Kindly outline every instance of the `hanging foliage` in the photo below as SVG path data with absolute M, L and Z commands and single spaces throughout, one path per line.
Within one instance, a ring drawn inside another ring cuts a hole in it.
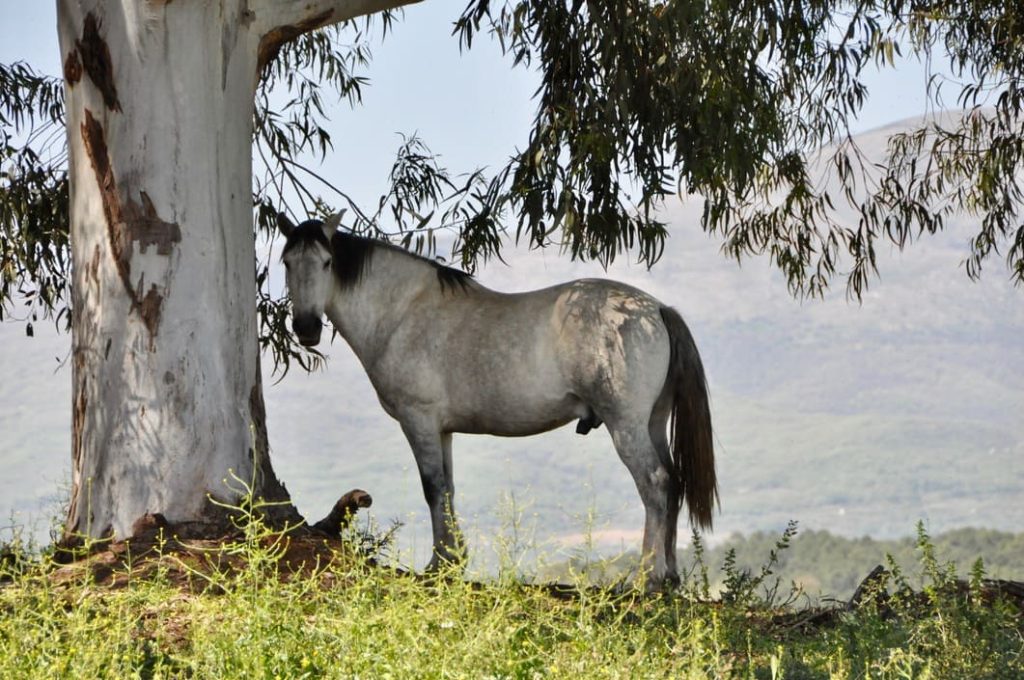
M 965 251 L 966 273 L 976 278 L 994 254 L 1002 254 L 1015 281 L 1024 283 L 1024 230 L 1020 182 L 1024 144 L 1022 77 L 1024 66 L 1024 10 L 1020 4 L 990 1 L 863 0 L 859 2 L 760 0 L 685 2 L 579 0 L 553 2 L 472 0 L 453 25 L 455 37 L 466 50 L 484 33 L 496 39 L 515 67 L 537 70 L 536 114 L 527 137 L 506 166 L 493 173 L 451 174 L 418 136 L 403 137 L 384 193 L 374 206 L 360 205 L 316 169 L 332 148 L 326 103 L 340 97 L 355 107 L 361 100 L 374 26 L 386 35 L 394 23 L 392 14 L 301 35 L 286 44 L 264 67 L 254 115 L 255 227 L 264 240 L 274 238 L 276 213 L 286 204 L 303 217 L 346 209 L 345 226 L 420 250 L 432 250 L 439 229 L 456 233 L 455 252 L 467 270 L 499 253 L 508 236 L 539 246 L 559 244 L 573 257 L 607 263 L 627 251 L 649 266 L 658 260 L 669 232 L 659 208 L 672 195 L 698 194 L 705 200 L 701 227 L 719 237 L 731 257 L 766 256 L 782 271 L 795 295 L 819 295 L 840 275 L 852 297 L 861 297 L 876 269 L 876 249 L 881 241 L 904 245 L 942 229 L 950 215 L 963 211 L 977 217 L 978 230 Z M 17 63 L 0 66 L 0 318 L 68 321 L 67 180 L 61 81 Z M 954 106 L 956 111 L 890 137 L 885 164 L 873 166 L 858 149 L 849 128 L 869 95 L 863 81 L 868 69 L 892 67 L 904 52 L 949 68 L 955 83 L 936 73 L 925 84 L 932 107 Z M 269 261 L 258 261 L 260 342 L 283 371 L 294 361 L 310 370 L 321 358 L 298 347 L 284 325 L 288 309 L 271 286 Z M 842 202 L 854 209 L 855 223 L 839 221 L 836 208 Z M 839 195 L 829 194 L 823 174 L 838 178 Z

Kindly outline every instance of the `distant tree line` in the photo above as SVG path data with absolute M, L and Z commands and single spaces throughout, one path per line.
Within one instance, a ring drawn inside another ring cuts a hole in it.
M 849 538 L 823 531 L 799 531 L 784 550 L 777 550 L 780 534 L 772 532 L 757 532 L 747 536 L 737 535 L 713 548 L 706 548 L 702 557 L 714 593 L 721 590 L 727 576 L 724 566 L 731 550 L 734 554 L 734 569 L 757 577 L 769 560 L 772 551 L 776 551 L 777 561 L 762 586 L 771 587 L 778 578 L 780 595 L 785 595 L 794 583 L 811 599 L 830 598 L 846 600 L 876 565 L 887 565 L 890 555 L 915 587 L 921 570 L 921 554 L 916 537 L 884 540 L 869 537 Z M 964 528 L 943 533 L 931 538 L 939 563 L 953 563 L 959 578 L 967 578 L 978 558 L 982 559 L 986 577 L 1024 581 L 1024 533 L 1010 533 L 987 529 Z M 611 580 L 635 567 L 637 555 L 630 553 L 589 567 L 597 571 L 598 580 Z M 680 551 L 680 571 L 693 568 L 691 577 L 700 578 L 694 545 Z M 570 568 L 578 573 L 584 569 L 584 558 L 580 557 L 554 568 L 543 576 L 556 579 L 566 576 Z

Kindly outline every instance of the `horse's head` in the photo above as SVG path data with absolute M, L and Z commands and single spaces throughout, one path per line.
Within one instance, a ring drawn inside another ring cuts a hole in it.
M 340 212 L 323 222 L 319 220 L 308 220 L 296 226 L 283 214 L 278 214 L 278 227 L 286 239 L 282 260 L 286 268 L 286 281 L 292 308 L 294 333 L 301 344 L 310 347 L 319 344 L 323 325 L 321 318 L 325 310 L 333 285 L 332 256 L 331 239 L 340 222 Z

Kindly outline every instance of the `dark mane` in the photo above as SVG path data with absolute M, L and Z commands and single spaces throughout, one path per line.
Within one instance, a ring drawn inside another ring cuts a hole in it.
M 282 256 L 299 245 L 318 243 L 332 252 L 333 271 L 339 284 L 343 289 L 359 284 L 371 264 L 374 253 L 379 250 L 390 250 L 428 264 L 435 268 L 439 284 L 443 290 L 465 289 L 473 276 L 458 269 L 441 264 L 431 259 L 417 255 L 395 245 L 341 231 L 335 231 L 329 243 L 322 229 L 322 222 L 318 220 L 309 220 L 294 228 L 287 240 L 282 252 Z

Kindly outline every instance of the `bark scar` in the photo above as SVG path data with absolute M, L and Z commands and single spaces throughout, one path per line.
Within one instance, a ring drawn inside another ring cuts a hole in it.
M 137 286 L 131 282 L 131 260 L 136 243 L 142 253 L 154 246 L 158 255 L 169 256 L 175 244 L 181 241 L 180 225 L 162 220 L 157 214 L 153 203 L 146 191 L 140 191 L 140 203 L 129 198 L 121 199 L 105 141 L 103 128 L 87 108 L 81 130 L 85 149 L 93 168 L 99 187 L 111 251 L 119 276 L 132 304 L 132 309 L 138 313 L 150 334 L 150 349 L 154 349 L 153 343 L 160 323 L 163 297 L 155 283 L 143 294 L 144 285 L 141 276 Z
M 151 284 L 149 290 L 136 307 L 150 335 L 151 340 L 155 337 L 160 323 L 163 297 L 159 292 L 155 284 Z
M 100 24 L 91 11 L 85 16 L 82 39 L 76 41 L 76 47 L 86 74 L 101 93 L 104 103 L 108 109 L 115 111 L 121 111 L 113 74 L 112 60 L 108 46 L 100 34 L 99 30 Z
M 304 33 L 314 30 L 330 23 L 334 12 L 332 8 L 296 23 L 275 27 L 262 36 L 258 49 L 258 67 L 260 71 L 276 57 L 284 44 Z
M 83 443 L 83 436 L 88 408 L 88 382 L 85 376 L 85 356 L 79 348 L 73 352 L 73 372 L 74 391 L 72 419 L 72 451 L 74 478 L 72 482 L 71 498 L 68 517 L 73 523 L 68 525 L 65 529 L 70 535 L 79 530 L 79 520 L 77 507 L 80 496 L 79 489 L 79 484 L 82 467 Z
M 77 50 L 72 50 L 68 55 L 64 63 L 63 70 L 65 82 L 70 86 L 73 86 L 79 82 L 83 72 L 83 68 Z

